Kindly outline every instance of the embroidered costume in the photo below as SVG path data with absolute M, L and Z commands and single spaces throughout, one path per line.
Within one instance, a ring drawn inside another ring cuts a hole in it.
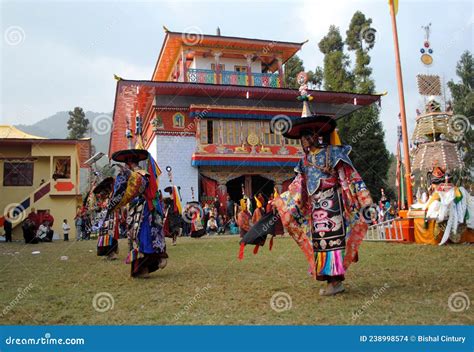
M 113 160 L 126 163 L 128 167 L 123 167 L 115 180 L 113 194 L 108 206 L 108 214 L 112 213 L 124 206 L 128 205 L 127 232 L 131 246 L 127 260 L 131 265 L 131 277 L 144 276 L 166 266 L 168 256 L 166 252 L 166 245 L 163 230 L 163 208 L 158 195 L 158 186 L 157 182 L 160 171 L 155 161 L 147 151 L 138 149 L 131 149 L 117 152 L 112 155 Z M 137 165 L 140 161 L 143 168 Z
M 117 219 L 118 215 L 118 211 L 108 212 L 108 206 L 110 198 L 112 194 L 114 182 L 115 181 L 113 177 L 107 177 L 94 187 L 90 197 L 95 199 L 96 208 L 94 209 L 95 217 L 95 223 L 97 223 L 98 231 L 97 256 L 107 256 L 108 259 L 116 259 L 118 252 L 118 246 L 119 232 Z
M 267 234 L 274 235 L 275 222 L 281 220 L 284 227 L 303 252 L 309 264 L 309 273 L 318 280 L 328 281 L 328 287 L 320 291 L 320 295 L 332 295 L 345 291 L 342 284 L 347 268 L 358 259 L 357 253 L 368 227 L 366 220 L 362 214 L 369 213 L 368 209 L 372 206 L 372 200 L 366 186 L 349 158 L 351 147 L 341 145 L 336 130 L 336 122 L 331 116 L 313 115 L 308 102 L 312 100 L 306 89 L 306 74 L 300 73 L 297 78 L 301 85 L 299 100 L 304 102 L 302 117 L 292 123 L 283 136 L 290 139 L 300 139 L 305 155 L 295 168 L 296 176 L 288 190 L 275 198 L 272 203 L 274 208 L 278 211 L 279 219 L 275 219 L 265 216 L 243 237 L 238 258 L 243 258 L 243 247 L 247 244 L 257 244 L 255 254 L 259 246 L 264 244 Z
M 283 224 L 290 234 L 298 244 L 306 256 L 310 265 L 310 271 L 319 280 L 331 281 L 335 279 L 344 279 L 344 275 L 351 262 L 357 260 L 357 250 L 368 228 L 364 218 L 359 215 L 360 209 L 372 205 L 372 200 L 366 187 L 360 176 L 354 168 L 348 156 L 351 147 L 345 146 L 333 146 L 329 145 L 314 152 L 310 152 L 298 165 L 295 169 L 297 175 L 287 191 L 277 198 L 273 202 L 278 211 Z

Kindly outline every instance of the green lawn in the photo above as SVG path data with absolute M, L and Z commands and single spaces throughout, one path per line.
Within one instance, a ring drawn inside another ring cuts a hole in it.
M 243 262 L 237 261 L 238 237 L 227 237 L 198 239 L 180 238 L 176 247 L 169 246 L 169 262 L 167 268 L 154 273 L 147 279 L 133 279 L 129 277 L 129 266 L 124 264 L 126 241 L 120 240 L 120 261 L 110 262 L 95 256 L 95 241 L 71 242 L 58 242 L 26 246 L 20 243 L 0 244 L 0 324 L 331 324 L 473 324 L 474 306 L 460 312 L 450 311 L 447 300 L 453 293 L 462 292 L 473 298 L 474 286 L 473 276 L 474 250 L 470 245 L 433 246 L 381 243 L 363 243 L 360 254 L 361 261 L 351 267 L 346 278 L 346 293 L 333 297 L 319 297 L 318 292 L 323 283 L 313 281 L 306 273 L 307 266 L 303 255 L 291 238 L 277 238 L 271 253 L 266 246 L 256 255 L 252 254 L 252 246 L 247 247 Z M 110 294 L 114 302 L 113 308 L 99 313 L 93 306 L 94 295 L 104 292 Z M 270 307 L 271 296 L 284 293 L 291 298 L 291 308 L 278 312 Z M 61 260 L 61 256 L 68 256 L 68 260 Z M 31 254 L 38 249 L 40 254 Z

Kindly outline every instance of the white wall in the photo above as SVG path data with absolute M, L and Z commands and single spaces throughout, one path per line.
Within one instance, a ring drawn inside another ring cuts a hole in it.
M 205 58 L 201 57 L 195 57 L 190 67 L 194 69 L 206 69 L 211 70 L 211 65 L 215 63 L 215 60 L 213 56 Z M 236 65 L 243 66 L 247 66 L 247 62 L 245 58 L 240 59 L 228 58 L 220 58 L 220 63 L 225 65 L 225 71 L 234 71 L 234 66 Z M 251 63 L 251 71 L 254 73 L 262 73 L 261 66 L 261 60 L 258 59 Z
M 149 148 L 148 147 L 148 151 L 156 161 L 157 159 L 157 136 L 154 136 Z M 160 167 L 161 169 L 161 164 Z
M 198 200 L 198 169 L 191 166 L 191 159 L 196 147 L 196 140 L 194 136 L 185 137 L 179 136 L 170 136 L 156 135 L 150 146 L 149 151 L 157 162 L 162 172 L 159 181 L 159 188 L 163 191 L 170 183 L 166 169 L 167 165 L 172 167 L 173 181 L 174 184 L 181 187 L 182 204 L 192 200 L 191 195 L 191 186 L 194 190 L 195 200 Z

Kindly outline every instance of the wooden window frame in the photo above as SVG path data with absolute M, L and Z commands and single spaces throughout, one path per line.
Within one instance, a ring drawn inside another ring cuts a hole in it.
M 28 187 L 33 186 L 34 176 L 34 162 L 14 161 L 4 161 L 3 186 L 6 187 Z M 28 166 L 28 170 L 20 170 L 23 166 Z M 16 174 L 16 178 L 14 177 Z

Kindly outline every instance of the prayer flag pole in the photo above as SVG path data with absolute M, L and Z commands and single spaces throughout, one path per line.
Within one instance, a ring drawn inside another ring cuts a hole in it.
M 398 7 L 398 0 L 389 0 L 389 4 L 392 24 L 393 37 L 394 41 L 396 65 L 397 78 L 400 109 L 401 117 L 400 116 L 402 131 L 402 135 L 404 156 L 405 176 L 408 208 L 413 203 L 413 197 L 411 181 L 411 170 L 409 150 L 408 135 L 406 118 L 406 114 L 404 94 L 400 56 L 398 38 L 396 18 Z

